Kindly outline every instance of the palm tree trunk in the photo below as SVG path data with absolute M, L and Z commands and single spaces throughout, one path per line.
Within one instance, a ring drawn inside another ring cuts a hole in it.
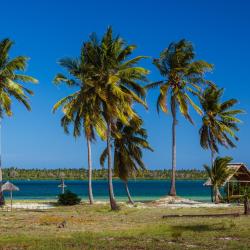
M 93 194 L 92 189 L 92 166 L 91 149 L 91 144 L 89 139 L 87 137 L 87 141 L 88 157 L 88 186 L 89 202 L 91 204 L 95 203 L 94 202 Z
M 214 202 L 214 197 L 213 199 L 214 195 L 214 190 L 212 184 L 211 186 L 211 202 Z
M 215 203 L 219 203 L 220 201 L 220 194 L 219 190 L 217 186 L 215 186 L 214 194 L 215 196 L 215 200 L 214 198 L 215 202 Z
M 4 195 L 2 191 L 1 192 L 2 186 L 2 149 L 1 144 L 2 140 L 1 136 L 2 126 L 1 122 L 2 124 L 2 120 L 0 117 L 0 206 L 3 206 L 5 204 Z
M 114 195 L 112 179 L 113 174 L 112 171 L 112 163 L 111 146 L 111 124 L 112 123 L 108 122 L 107 127 L 107 140 L 108 158 L 108 186 L 110 201 L 111 210 L 118 210 L 119 208 L 116 202 Z
M 127 194 L 129 202 L 129 203 L 134 204 L 134 201 L 132 200 L 128 186 L 128 182 L 126 181 L 124 181 L 124 183 Z
M 212 168 L 214 163 L 215 157 L 215 153 L 213 149 L 211 151 L 211 166 Z M 211 186 L 211 202 L 214 202 L 214 189 L 212 185 Z
M 172 147 L 172 169 L 171 182 L 171 186 L 169 194 L 171 196 L 176 196 L 175 175 L 176 177 L 176 126 L 177 122 L 176 117 L 176 102 L 174 98 L 172 98 L 172 103 L 171 107 L 172 111 Z

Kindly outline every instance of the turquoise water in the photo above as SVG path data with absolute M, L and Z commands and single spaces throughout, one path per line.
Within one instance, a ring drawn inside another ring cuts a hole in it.
M 61 190 L 58 186 L 61 182 L 58 180 L 43 180 L 29 181 L 17 180 L 12 182 L 21 189 L 13 193 L 13 197 L 17 200 L 30 199 L 56 199 Z M 129 183 L 129 189 L 134 200 L 141 201 L 157 199 L 162 197 L 168 193 L 170 185 L 170 181 L 164 180 L 131 180 Z M 180 196 L 200 201 L 206 201 L 210 200 L 210 189 L 203 186 L 204 180 L 179 180 L 176 182 L 177 194 Z M 71 180 L 69 181 L 64 181 L 68 189 L 78 194 L 82 199 L 86 200 L 88 197 L 88 182 L 79 180 Z M 97 181 L 93 181 L 93 192 L 96 200 L 108 200 L 107 181 L 103 180 L 99 180 Z M 113 180 L 115 195 L 118 200 L 126 200 L 126 194 L 124 186 L 122 182 L 118 180 Z M 7 199 L 9 195 L 7 191 L 5 195 Z

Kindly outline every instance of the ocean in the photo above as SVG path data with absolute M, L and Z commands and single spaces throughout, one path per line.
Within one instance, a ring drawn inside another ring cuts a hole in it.
M 61 189 L 57 186 L 60 184 L 60 180 L 16 180 L 11 182 L 20 188 L 20 191 L 13 192 L 13 199 L 18 200 L 23 200 L 27 199 L 32 200 L 47 200 L 56 199 L 61 192 Z M 131 195 L 135 201 L 142 201 L 158 199 L 165 196 L 169 192 L 170 180 L 130 180 L 128 185 L 130 190 Z M 177 180 L 176 183 L 177 195 L 199 201 L 210 201 L 210 189 L 203 186 L 204 180 Z M 76 193 L 84 200 L 88 200 L 88 182 L 80 180 L 66 180 L 65 183 L 70 191 Z M 107 180 L 95 180 L 93 183 L 93 192 L 95 200 L 107 200 L 108 198 Z M 116 199 L 122 201 L 127 199 L 124 184 L 119 180 L 114 180 L 113 182 L 115 195 Z M 9 199 L 9 192 L 5 190 L 5 197 Z

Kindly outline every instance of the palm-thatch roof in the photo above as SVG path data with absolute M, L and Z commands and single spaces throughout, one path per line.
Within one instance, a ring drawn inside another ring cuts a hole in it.
M 226 179 L 223 185 L 223 186 L 233 178 L 237 180 L 235 181 L 242 182 L 249 182 L 250 184 L 250 172 L 247 167 L 244 163 L 232 163 L 228 164 L 228 169 L 229 167 L 232 171 L 232 174 Z M 205 186 L 211 186 L 211 182 L 210 178 L 202 185 Z
M 4 185 L 3 183 L 1 190 L 4 191 L 19 191 L 19 188 L 10 182 L 8 180 Z

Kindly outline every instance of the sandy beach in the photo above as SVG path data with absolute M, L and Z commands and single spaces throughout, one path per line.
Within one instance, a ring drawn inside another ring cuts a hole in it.
M 236 206 L 232 204 L 224 203 L 217 204 L 208 202 L 201 202 L 179 197 L 175 197 L 167 196 L 166 197 L 156 200 L 148 202 L 135 202 L 135 204 L 130 204 L 126 202 L 119 202 L 119 204 L 123 205 L 130 208 L 132 207 L 137 208 L 168 208 L 172 209 L 179 208 L 226 208 L 234 206 Z M 14 202 L 12 206 L 13 209 L 23 209 L 38 210 L 42 210 L 51 209 L 56 207 L 56 203 L 43 201 L 41 202 L 32 202 L 29 200 L 26 201 Z M 100 201 L 96 200 L 94 204 L 106 205 L 110 204 L 106 201 Z M 8 201 L 5 207 L 10 208 L 10 204 Z M 89 203 L 85 201 L 82 202 L 85 204 Z

